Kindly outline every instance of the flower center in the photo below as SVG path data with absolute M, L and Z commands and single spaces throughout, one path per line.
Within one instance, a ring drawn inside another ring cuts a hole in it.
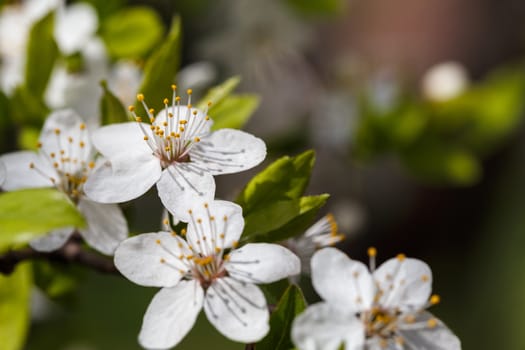
M 392 337 L 395 333 L 398 319 L 400 312 L 396 312 L 392 310 L 388 310 L 377 307 L 373 307 L 372 310 L 364 312 L 362 316 L 366 329 L 366 336 L 369 338 L 376 336 L 383 338 L 388 338 Z
M 161 166 L 165 168 L 175 163 L 183 163 L 191 161 L 189 152 L 196 144 L 200 142 L 202 137 L 208 134 L 211 122 L 206 110 L 201 111 L 193 107 L 191 103 L 192 89 L 187 89 L 188 99 L 188 105 L 181 105 L 181 97 L 176 94 L 176 86 L 172 84 L 173 96 L 170 106 L 167 98 L 164 99 L 164 109 L 155 118 L 153 109 L 149 108 L 144 100 L 144 95 L 138 94 L 137 99 L 142 104 L 150 122 L 149 128 L 151 132 L 147 131 L 147 125 L 143 124 L 143 118 L 136 114 L 134 106 L 128 108 L 132 115 L 142 131 L 144 140 L 150 148 L 152 152 L 161 162 Z M 208 107 L 212 104 L 208 102 Z
M 76 140 L 71 136 L 67 137 L 66 145 L 64 142 L 65 138 L 61 137 L 62 130 L 57 128 L 52 131 L 56 136 L 56 146 L 46 145 L 45 150 L 41 142 L 37 144 L 39 155 L 52 166 L 55 170 L 54 174 L 49 174 L 45 171 L 33 163 L 28 164 L 30 168 L 51 182 L 57 189 L 65 193 L 75 202 L 83 195 L 83 186 L 87 179 L 89 174 L 95 165 L 91 149 L 87 149 L 86 144 L 86 126 L 82 122 L 79 127 L 80 129 L 80 139 Z

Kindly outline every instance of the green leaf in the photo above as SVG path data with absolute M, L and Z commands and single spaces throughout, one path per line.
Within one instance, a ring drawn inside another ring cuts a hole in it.
M 159 110 L 163 108 L 163 99 L 172 94 L 170 87 L 174 80 L 180 61 L 181 37 L 181 24 L 179 18 L 174 17 L 170 31 L 162 46 L 148 59 L 144 71 L 144 77 L 139 90 L 145 97 L 149 107 Z M 142 104 L 138 101 L 135 106 L 137 110 L 142 110 Z
M 241 240 L 242 243 L 249 242 L 279 242 L 305 232 L 311 226 L 317 215 L 320 208 L 324 206 L 329 197 L 328 193 L 315 196 L 305 196 L 298 199 L 277 202 L 262 209 L 256 211 L 245 217 L 245 226 Z
M 45 90 L 56 59 L 59 53 L 57 46 L 54 40 L 54 11 L 50 13 L 34 24 L 30 32 L 27 50 L 27 57 L 25 75 L 25 85 L 34 97 L 41 98 Z
M 30 189 L 8 192 L 0 194 L 0 250 L 7 248 L 12 245 L 17 244 L 23 244 L 28 242 L 34 238 L 47 233 L 51 230 L 66 227 L 84 227 L 85 223 L 83 218 L 74 205 L 66 195 L 54 189 L 46 188 L 42 189 Z
M 9 107 L 9 111 L 15 123 L 24 124 L 31 124 L 39 127 L 45 119 L 49 112 L 49 110 L 41 98 L 33 94 L 30 89 L 24 86 L 20 86 L 14 90 Z
M 101 35 L 105 43 L 109 53 L 114 58 L 139 58 L 144 56 L 151 51 L 161 38 L 164 30 L 161 19 L 155 11 L 148 7 L 142 6 L 125 8 L 113 14 L 103 21 L 101 28 Z
M 102 121 L 103 125 L 128 121 L 128 116 L 126 110 L 119 99 L 110 91 L 105 81 L 100 82 L 104 92 L 100 101 L 100 112 L 102 117 Z
M 237 87 L 240 82 L 240 76 L 235 76 L 228 79 L 221 84 L 210 89 L 208 92 L 195 106 L 199 109 L 203 109 L 207 106 L 210 101 L 212 104 L 210 111 L 214 109 L 217 104 L 218 104 L 232 92 Z
M 31 279 L 31 269 L 29 264 L 25 263 L 19 265 L 14 272 L 9 276 L 0 275 L 0 338 L 2 342 L 0 346 L 2 350 L 19 350 L 23 348 L 29 326 L 29 311 L 30 293 L 32 284 Z
M 212 130 L 216 130 L 224 128 L 230 128 L 239 129 L 243 127 L 257 108 L 259 106 L 260 100 L 257 95 L 249 94 L 244 94 L 242 95 L 237 95 L 225 97 L 219 104 L 213 107 L 208 113 L 214 121 L 212 128 Z
M 290 285 L 280 300 L 276 308 L 270 318 L 270 330 L 266 337 L 256 345 L 257 350 L 288 350 L 294 347 L 290 337 L 293 319 L 306 308 L 306 301 L 300 288 L 295 285 Z
M 279 201 L 293 199 L 298 199 L 303 193 L 308 184 L 312 169 L 315 162 L 315 155 L 314 151 L 310 150 L 294 157 L 287 156 L 280 158 L 254 177 L 246 186 L 235 201 L 242 206 L 245 215 L 258 208 L 263 208 L 270 204 Z

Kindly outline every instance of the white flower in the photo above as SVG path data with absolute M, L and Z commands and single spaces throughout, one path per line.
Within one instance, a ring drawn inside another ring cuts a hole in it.
M 468 87 L 469 83 L 468 74 L 464 66 L 456 62 L 443 62 L 432 67 L 424 74 L 422 81 L 422 89 L 424 94 L 428 99 L 436 101 L 446 101 L 458 96 Z
M 300 259 L 303 272 L 308 273 L 310 272 L 310 261 L 312 256 L 318 249 L 334 245 L 344 239 L 345 235 L 338 232 L 338 226 L 332 214 L 327 214 L 314 224 L 302 235 L 288 239 L 281 244 L 293 251 Z
M 256 243 L 236 248 L 244 226 L 241 207 L 233 203 L 224 201 L 214 201 L 209 204 L 201 204 L 188 211 L 190 217 L 187 232 L 183 230 L 180 236 L 173 232 L 146 233 L 125 240 L 115 251 L 115 265 L 123 275 L 133 282 L 145 286 L 164 287 L 155 295 L 146 312 L 138 340 L 144 348 L 163 349 L 172 347 L 180 342 L 193 326 L 200 311 L 203 307 L 208 320 L 225 336 L 235 341 L 248 343 L 262 339 L 269 330 L 269 313 L 264 295 L 254 283 L 270 283 L 298 273 L 300 269 L 299 259 L 284 247 L 274 244 Z
M 98 167 L 86 184 L 85 190 L 89 197 L 100 202 L 109 203 L 123 202 L 139 197 L 156 183 L 162 203 L 177 219 L 187 222 L 189 218 L 185 210 L 187 204 L 197 199 L 206 201 L 214 199 L 215 183 L 212 175 L 233 173 L 249 169 L 259 164 L 266 156 L 266 148 L 263 141 L 247 133 L 238 130 L 224 129 L 214 132 L 210 131 L 212 122 L 205 112 L 191 107 L 191 90 L 187 90 L 190 98 L 187 106 L 181 104 L 173 85 L 173 99 L 170 107 L 168 99 L 164 99 L 165 109 L 154 117 L 154 111 L 145 104 L 143 95 L 139 94 L 138 98 L 143 104 L 151 124 L 142 123 L 142 117 L 137 117 L 132 106 L 130 108 L 137 122 L 132 122 L 110 125 L 97 130 L 93 136 L 94 145 L 109 161 Z
M 4 164 L 0 160 L 0 187 L 2 186 L 6 178 L 6 168 Z
M 74 109 L 77 113 L 85 117 L 88 126 L 95 126 L 100 124 L 99 108 L 99 104 L 94 102 L 98 102 L 102 95 L 103 91 L 100 85 L 100 81 L 104 79 L 109 73 L 109 66 L 108 59 L 105 47 L 101 40 L 94 38 L 85 44 L 81 50 L 83 66 L 81 71 L 77 72 L 69 72 L 62 62 L 58 62 L 54 68 L 44 95 L 45 103 L 53 109 L 70 108 Z
M 35 22 L 57 6 L 59 0 L 25 0 L 18 4 L 7 5 L 3 7 L 0 13 L 0 88 L 9 95 L 14 88 L 23 82 L 25 61 L 26 47 L 30 29 Z
M 112 254 L 119 243 L 127 237 L 127 226 L 124 216 L 117 205 L 95 203 L 86 197 L 83 190 L 84 184 L 89 177 L 95 165 L 94 160 L 94 153 L 88 131 L 81 118 L 71 110 L 63 110 L 52 113 L 46 120 L 39 139 L 39 152 L 22 151 L 1 155 L 0 160 L 6 167 L 6 179 L 2 186 L 4 190 L 13 190 L 23 188 L 46 187 L 54 186 L 69 196 L 86 219 L 87 227 L 78 231 L 88 244 L 104 254 Z M 60 248 L 74 232 L 74 228 L 70 227 L 54 231 L 47 235 L 29 242 L 31 246 L 40 251 L 51 251 Z
M 120 100 L 124 105 L 128 105 L 134 102 L 135 97 L 142 81 L 142 72 L 138 65 L 130 61 L 120 61 L 115 63 L 111 70 L 108 80 L 108 85 L 110 89 Z
M 371 273 L 364 264 L 350 259 L 342 252 L 333 248 L 325 248 L 314 255 L 311 262 L 312 268 L 312 282 L 315 289 L 324 301 L 311 306 L 294 320 L 292 331 L 293 342 L 302 350 L 337 350 L 343 342 L 346 350 L 370 349 L 377 350 L 387 349 L 434 350 L 458 350 L 462 347 L 457 337 L 440 321 L 424 310 L 440 301 L 438 295 L 431 296 L 431 285 L 432 277 L 430 267 L 420 260 L 407 258 L 402 254 L 388 261 L 375 270 L 375 248 L 369 248 Z
M 62 53 L 69 55 L 83 48 L 94 35 L 98 27 L 98 18 L 93 7 L 85 3 L 78 3 L 66 6 L 64 0 L 25 0 L 18 4 L 6 6 L 0 14 L 0 47 L 1 65 L 0 84 L 3 91 L 10 94 L 14 88 L 23 82 L 26 57 L 26 48 L 31 27 L 47 13 L 56 10 L 56 15 L 54 31 L 54 36 L 57 44 Z

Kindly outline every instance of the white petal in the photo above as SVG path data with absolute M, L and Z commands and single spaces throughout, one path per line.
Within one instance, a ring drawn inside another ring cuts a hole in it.
M 159 160 L 151 155 L 145 155 L 132 157 L 124 155 L 113 158 L 111 162 L 107 161 L 98 166 L 89 176 L 84 186 L 84 191 L 88 197 L 95 201 L 103 203 L 118 203 L 128 201 L 136 198 L 142 195 L 156 183 L 161 175 L 161 169 Z
M 190 158 L 201 167 L 207 170 L 214 175 L 234 173 L 250 169 L 263 161 L 266 155 L 266 145 L 262 140 L 248 133 L 239 130 L 227 129 L 221 129 L 211 134 L 196 145 L 190 152 Z
M 152 139 L 152 135 L 150 126 L 144 123 L 131 122 L 108 125 L 100 128 L 93 133 L 92 138 L 93 143 L 96 149 L 106 157 L 112 157 L 124 153 L 133 156 L 136 154 L 152 154 L 152 150 L 144 139 L 144 136 L 148 136 L 148 138 Z
M 193 281 L 181 281 L 178 285 L 172 288 L 164 288 L 155 295 L 146 312 L 144 317 L 142 327 L 139 336 L 139 341 L 142 346 L 148 349 L 166 349 L 177 345 L 192 328 L 202 307 L 204 292 L 197 282 Z
M 400 259 L 394 258 L 385 262 L 375 271 L 373 275 L 379 289 L 383 291 L 379 303 L 386 308 L 394 308 L 398 307 L 404 310 L 422 309 L 427 303 L 431 293 L 432 277 L 432 273 L 428 265 L 420 260 L 408 258 Z
M 289 250 L 277 244 L 257 243 L 251 243 L 231 252 L 229 260 L 225 263 L 225 267 L 231 276 L 242 281 L 257 283 L 271 283 L 287 277 L 299 274 L 301 268 L 299 258 Z
M 0 163 L 0 188 L 4 182 L 6 178 L 6 175 L 7 171 L 5 166 L 1 160 Z
M 244 225 L 244 220 L 242 216 L 242 208 L 238 205 L 232 202 L 216 200 L 217 201 L 202 202 L 192 207 L 186 236 L 188 243 L 194 247 L 199 252 L 205 255 L 215 253 L 215 246 L 221 249 L 231 247 L 240 239 Z
M 217 330 L 229 339 L 239 342 L 248 343 L 255 342 L 263 338 L 269 332 L 269 313 L 264 295 L 258 287 L 252 284 L 240 282 L 232 278 L 227 277 L 216 280 L 207 291 L 204 304 L 204 309 L 208 319 L 216 328 Z
M 78 162 L 73 163 L 68 163 L 75 168 L 70 170 L 72 173 L 82 170 L 81 162 L 89 162 L 93 156 L 93 152 L 89 135 L 87 129 L 81 129 L 81 125 L 85 122 L 73 109 L 65 109 L 51 113 L 46 120 L 39 138 L 42 145 L 42 149 L 48 156 L 53 153 L 60 157 L 60 152 L 64 152 L 61 156 L 69 158 Z M 84 143 L 83 149 L 79 146 L 80 142 Z M 59 133 L 57 136 L 57 130 Z
M 350 259 L 342 252 L 334 248 L 324 248 L 314 254 L 311 261 L 312 279 L 312 283 L 315 289 L 322 299 L 333 305 L 338 305 L 353 311 L 359 311 L 368 309 L 372 304 L 373 299 L 375 295 L 375 289 L 373 280 L 367 268 L 364 264 Z
M 68 6 L 61 10 L 59 10 L 55 26 L 55 38 L 62 53 L 69 55 L 81 49 L 96 32 L 98 25 L 98 17 L 93 7 L 84 3 L 77 3 Z
M 341 343 L 345 344 L 345 350 L 362 350 L 365 338 L 365 330 L 363 325 L 353 313 L 342 310 L 327 303 L 321 302 L 308 307 L 305 312 L 296 317 L 293 322 L 291 335 L 293 343 L 301 350 L 339 350 Z
M 416 318 L 415 323 L 424 325 L 421 328 L 409 330 L 401 328 L 399 334 L 404 338 L 407 345 L 409 345 L 406 349 L 415 350 L 423 349 L 428 350 L 461 350 L 461 345 L 460 341 L 445 324 L 436 318 L 431 314 L 427 312 L 421 312 Z M 433 319 L 437 324 L 433 327 L 429 327 L 427 323 L 429 319 Z
M 34 250 L 41 252 L 49 252 L 54 251 L 62 247 L 73 233 L 75 229 L 74 227 L 66 227 L 66 228 L 55 230 L 44 236 L 31 240 L 29 244 Z
M 185 241 L 178 237 L 173 236 L 167 232 L 141 234 L 124 240 L 115 251 L 114 261 L 117 268 L 126 278 L 137 284 L 145 286 L 171 287 L 177 284 L 182 276 L 180 269 L 188 270 L 178 256 L 183 253 L 188 256 L 189 249 Z
M 87 199 L 80 199 L 78 206 L 80 212 L 84 215 L 87 224 L 87 228 L 80 230 L 80 233 L 89 245 L 104 254 L 108 255 L 112 255 L 119 244 L 128 236 L 128 232 L 126 220 L 118 205 L 114 204 L 105 204 L 93 202 Z
M 197 203 L 211 202 L 215 194 L 215 182 L 211 174 L 203 172 L 192 171 L 189 165 L 185 164 L 175 164 L 163 170 L 162 175 L 157 184 L 158 194 L 165 208 L 169 210 L 172 215 L 179 220 L 186 222 L 189 220 L 188 211 L 191 208 Z
M 38 156 L 36 153 L 28 151 L 21 151 L 1 155 L 0 160 L 5 166 L 5 180 L 2 186 L 4 190 L 9 191 L 24 188 L 50 187 L 54 185 L 50 179 L 52 177 L 58 179 L 56 172 L 48 162 Z M 33 163 L 35 168 L 31 169 L 29 165 Z

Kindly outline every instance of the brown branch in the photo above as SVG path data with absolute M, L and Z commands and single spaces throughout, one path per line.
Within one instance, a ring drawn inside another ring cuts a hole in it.
M 75 235 L 61 248 L 52 252 L 39 252 L 30 247 L 17 250 L 11 250 L 0 256 L 0 273 L 7 275 L 11 274 L 19 263 L 30 260 L 43 260 L 66 264 L 71 263 L 75 263 L 89 268 L 102 273 L 113 274 L 120 274 L 114 264 L 112 259 L 82 248 L 82 243 L 77 235 Z

